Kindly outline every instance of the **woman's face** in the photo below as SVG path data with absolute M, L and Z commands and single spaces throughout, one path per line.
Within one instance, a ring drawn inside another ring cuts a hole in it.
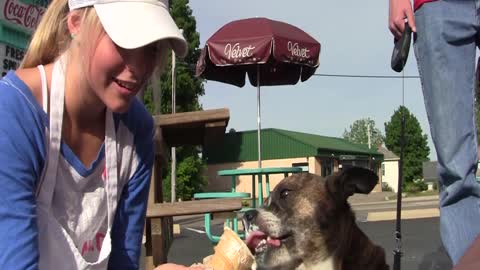
M 108 108 L 114 112 L 125 112 L 136 95 L 146 82 L 153 72 L 156 61 L 158 59 L 157 52 L 157 45 L 156 43 L 135 49 L 124 49 L 117 46 L 110 38 L 107 34 L 102 34 L 90 60 L 90 66 L 87 70 L 87 77 L 88 83 L 94 92 L 105 105 Z

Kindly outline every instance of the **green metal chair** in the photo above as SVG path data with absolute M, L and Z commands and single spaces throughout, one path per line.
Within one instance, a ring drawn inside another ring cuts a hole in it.
M 229 198 L 250 198 L 250 193 L 240 192 L 206 192 L 202 193 L 194 193 L 194 199 L 215 199 L 224 198 L 222 199 Z M 214 235 L 211 231 L 211 226 L 212 214 L 207 212 L 204 216 L 204 220 L 205 232 L 210 241 L 214 244 L 219 243 L 220 236 Z M 230 219 L 231 218 L 226 219 L 225 223 L 228 224 L 231 229 L 241 237 L 244 237 L 244 234 L 238 233 L 238 219 L 236 215 L 238 212 L 242 212 L 246 211 L 246 208 L 242 208 L 241 210 L 234 212 L 234 217 Z

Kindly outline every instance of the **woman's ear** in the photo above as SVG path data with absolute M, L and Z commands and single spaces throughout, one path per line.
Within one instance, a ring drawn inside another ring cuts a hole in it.
M 67 24 L 69 32 L 72 37 L 72 38 L 77 35 L 80 31 L 81 26 L 82 22 L 82 13 L 77 10 L 70 12 L 67 17 Z

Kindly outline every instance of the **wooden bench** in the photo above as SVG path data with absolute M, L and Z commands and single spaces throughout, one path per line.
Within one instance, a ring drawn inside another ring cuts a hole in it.
M 156 156 L 153 169 L 152 180 L 150 187 L 145 230 L 146 238 L 146 254 L 145 261 L 146 269 L 152 269 L 160 264 L 167 262 L 168 251 L 173 241 L 173 217 L 177 216 L 210 213 L 227 212 L 242 209 L 241 199 L 215 199 L 169 203 L 164 203 L 162 185 L 162 170 L 168 164 L 167 159 L 169 157 L 170 147 L 185 145 L 206 145 L 217 142 L 223 138 L 229 118 L 229 110 L 225 109 L 219 109 L 154 116 L 156 128 L 155 145 Z
M 147 269 L 152 269 L 160 264 L 167 262 L 168 251 L 173 241 L 173 217 L 185 215 L 203 214 L 207 211 L 213 213 L 229 212 L 241 209 L 242 205 L 241 199 L 210 199 L 208 200 L 179 202 L 158 204 L 148 208 L 147 211 L 147 218 L 146 233 L 146 255 L 147 253 L 146 262 Z

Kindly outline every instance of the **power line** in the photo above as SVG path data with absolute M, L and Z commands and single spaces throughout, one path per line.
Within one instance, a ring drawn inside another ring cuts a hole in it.
M 418 79 L 421 77 L 417 76 L 407 76 L 401 77 L 403 76 L 389 75 L 364 75 L 342 74 L 332 74 L 316 73 L 311 76 L 324 77 L 328 77 L 349 78 L 364 78 L 385 79 L 403 79 L 401 78 L 410 79 Z M 177 66 L 180 65 L 189 68 L 195 72 L 196 66 L 195 64 L 192 64 L 180 61 L 177 61 Z
M 401 78 L 410 79 L 417 79 L 421 77 L 417 76 L 407 76 L 401 77 L 403 76 L 383 75 L 359 75 L 339 74 L 323 74 L 319 73 L 317 74 L 313 74 L 313 76 L 326 77 L 332 77 L 351 78 L 370 78 L 389 79 L 403 79 Z

